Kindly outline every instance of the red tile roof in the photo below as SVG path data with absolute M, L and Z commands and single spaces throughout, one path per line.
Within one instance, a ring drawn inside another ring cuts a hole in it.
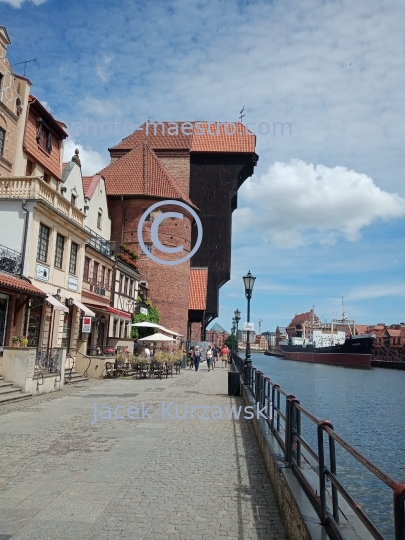
M 37 288 L 27 281 L 23 279 L 12 276 L 8 274 L 0 273 L 0 287 L 5 287 L 5 288 L 38 296 L 46 297 L 46 293 Z
M 311 315 L 312 317 L 311 311 L 300 314 L 295 315 L 294 317 L 287 328 L 291 328 L 296 326 L 297 325 L 301 325 L 306 322 L 311 321 Z M 314 316 L 314 322 L 316 325 L 319 321 L 317 317 L 314 312 L 313 318 Z
M 93 176 L 84 176 L 82 177 L 83 185 L 84 196 L 89 199 L 91 199 L 99 183 L 101 178 L 101 174 L 97 174 Z
M 225 127 L 225 123 L 203 121 L 179 122 L 159 122 L 141 125 L 135 132 L 124 139 L 117 145 L 111 149 L 113 154 L 115 150 L 130 150 L 139 145 L 142 141 L 146 140 L 153 150 L 167 149 L 185 149 L 191 152 L 233 152 L 250 153 L 255 152 L 256 136 L 250 133 L 242 123 L 238 122 L 228 123 Z
M 175 180 L 147 143 L 144 142 L 120 158 L 109 165 L 98 174 L 105 178 L 107 195 L 148 195 L 154 197 L 182 200 L 195 208 L 195 206 L 185 193 L 179 188 Z
M 205 310 L 206 308 L 207 285 L 208 279 L 208 268 L 190 268 L 189 303 L 188 310 Z

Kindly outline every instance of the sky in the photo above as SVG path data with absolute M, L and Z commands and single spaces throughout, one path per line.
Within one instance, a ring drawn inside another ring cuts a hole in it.
M 151 2 L 128 0 L 68 0 L 0 0 L 0 24 L 5 25 L 12 41 L 7 54 L 15 72 L 23 75 L 23 60 L 38 59 L 27 65 L 26 75 L 33 82 L 32 91 L 69 130 L 65 159 L 70 159 L 75 147 L 79 148 L 84 174 L 94 174 L 109 162 L 108 150 L 146 120 L 187 120 L 236 121 L 244 106 L 244 121 L 256 134 L 259 159 L 254 175 L 238 191 L 238 209 L 234 212 L 231 280 L 221 288 L 219 324 L 229 331 L 234 310 L 239 308 L 245 321 L 246 307 L 242 277 L 249 269 L 256 278 L 251 305 L 251 321 L 263 320 L 262 331 L 287 325 L 295 314 L 313 309 L 325 321 L 340 315 L 343 296 L 347 313 L 360 324 L 405 323 L 405 184 L 404 180 L 405 160 L 405 4 L 400 0 L 338 0 L 275 1 L 263 0 L 159 0 Z

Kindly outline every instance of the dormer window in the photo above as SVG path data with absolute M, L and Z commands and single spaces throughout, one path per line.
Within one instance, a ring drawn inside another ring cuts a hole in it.
M 49 153 L 51 152 L 52 148 L 52 138 L 50 130 L 45 126 L 42 120 L 43 119 L 38 119 L 39 123 L 39 127 L 37 133 L 36 139 L 39 146 L 45 150 Z
M 71 204 L 75 206 L 76 206 L 77 194 L 76 196 L 73 192 L 71 195 Z

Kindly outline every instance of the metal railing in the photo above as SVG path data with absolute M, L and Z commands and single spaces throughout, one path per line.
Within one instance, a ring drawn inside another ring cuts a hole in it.
M 48 373 L 57 375 L 54 382 L 55 389 L 57 383 L 61 381 L 61 364 L 63 356 L 62 353 L 62 349 L 58 348 L 48 348 L 37 348 L 34 369 L 34 373 L 37 377 L 37 393 L 39 390 L 39 386 L 44 385 L 44 374 Z
M 91 229 L 85 225 L 85 228 L 91 235 L 90 239 L 85 242 L 101 253 L 109 257 L 112 255 L 112 247 L 111 242 L 106 240 Z
M 336 443 L 375 476 L 393 491 L 394 540 L 405 540 L 405 482 L 397 482 L 335 433 L 331 422 L 327 420 L 320 420 L 301 406 L 298 399 L 284 391 L 279 386 L 250 364 L 246 364 L 239 356 L 234 355 L 234 362 L 252 396 L 261 408 L 265 408 L 266 420 L 283 453 L 285 465 L 291 469 L 307 494 L 311 503 L 331 537 L 335 539 L 344 540 L 345 536 L 339 525 L 339 502 L 338 495 L 339 493 L 375 539 L 386 540 L 387 538 L 363 510 L 360 505 L 350 494 L 337 475 Z M 301 423 L 302 415 L 316 426 L 317 452 L 313 449 L 303 437 Z M 304 472 L 304 462 L 319 474 L 318 485 L 314 486 L 308 479 Z M 325 457 L 324 434 L 327 434 L 329 464 Z M 326 485 L 327 480 L 331 483 L 331 494 L 329 495 Z M 328 497 L 332 505 L 331 512 L 327 503 Z M 284 397 L 284 409 L 281 405 L 281 397 Z
M 0 270 L 16 275 L 21 274 L 22 264 L 21 253 L 0 244 Z

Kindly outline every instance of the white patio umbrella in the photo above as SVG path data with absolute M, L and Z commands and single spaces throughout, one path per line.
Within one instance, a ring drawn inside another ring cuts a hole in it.
M 175 341 L 175 339 L 171 338 L 170 337 L 160 333 L 155 333 L 155 334 L 142 338 L 141 337 L 138 341 L 146 342 L 163 341 Z
M 156 328 L 168 333 L 172 335 L 181 336 L 183 336 L 182 335 L 176 332 L 166 328 L 163 326 L 153 323 L 145 321 L 144 322 L 136 323 L 131 324 L 130 326 L 139 327 L 145 327 Z

